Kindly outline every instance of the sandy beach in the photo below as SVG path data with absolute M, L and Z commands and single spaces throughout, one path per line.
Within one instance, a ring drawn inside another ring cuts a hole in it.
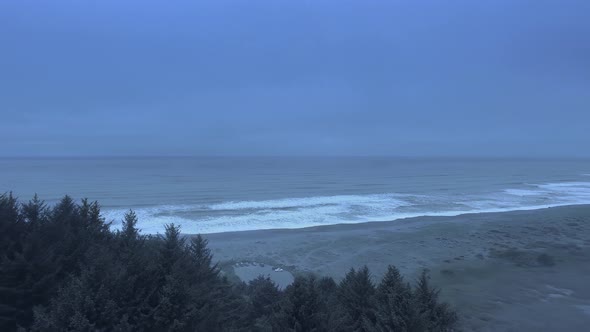
M 368 265 L 377 280 L 389 264 L 397 266 L 409 281 L 413 281 L 418 273 L 425 268 L 430 270 L 433 283 L 442 289 L 441 296 L 459 310 L 462 328 L 467 331 L 584 331 L 590 324 L 590 290 L 588 279 L 590 272 L 590 204 L 527 211 L 469 214 L 453 217 L 420 217 L 394 221 L 336 225 L 288 230 L 273 230 L 210 234 L 206 235 L 216 259 L 220 262 L 252 261 L 279 266 L 295 274 L 310 272 L 339 279 L 352 267 Z

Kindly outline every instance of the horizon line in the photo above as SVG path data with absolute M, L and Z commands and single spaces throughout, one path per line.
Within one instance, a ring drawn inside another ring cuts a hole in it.
M 263 154 L 242 155 L 238 154 L 173 154 L 169 155 L 163 154 L 105 154 L 103 155 L 8 155 L 0 155 L 0 159 L 114 159 L 118 158 L 123 159 L 141 159 L 164 158 L 382 158 L 415 159 L 532 159 L 590 159 L 590 156 L 574 156 L 554 155 L 538 156 L 492 155 L 334 155 L 304 154 L 283 155 L 279 154 L 274 155 L 270 154 L 267 155 Z

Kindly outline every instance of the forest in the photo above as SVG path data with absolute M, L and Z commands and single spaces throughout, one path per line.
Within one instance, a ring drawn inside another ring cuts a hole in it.
M 28 202 L 21 202 L 9 192 L 0 196 L 0 331 L 455 331 L 459 316 L 449 305 L 439 300 L 439 292 L 431 284 L 425 270 L 416 281 L 407 282 L 394 266 L 390 266 L 381 280 L 376 281 L 367 267 L 353 268 L 337 282 L 332 278 L 306 274 L 296 275 L 294 282 L 282 291 L 268 278 L 260 277 L 248 283 L 231 281 L 214 260 L 206 239 L 201 236 L 185 236 L 175 224 L 166 225 L 164 235 L 143 235 L 138 228 L 138 218 L 132 210 L 126 214 L 121 227 L 116 230 L 102 217 L 99 204 L 83 199 L 78 202 L 67 196 L 51 207 L 36 196 Z

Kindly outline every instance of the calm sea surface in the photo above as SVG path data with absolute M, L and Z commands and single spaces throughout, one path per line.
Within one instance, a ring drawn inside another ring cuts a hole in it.
M 12 191 L 22 200 L 27 200 L 37 193 L 50 204 L 67 194 L 77 199 L 86 197 L 101 202 L 105 218 L 117 227 L 125 211 L 134 208 L 140 219 L 140 227 L 144 233 L 162 232 L 163 224 L 173 222 L 181 225 L 184 233 L 205 233 L 276 228 L 297 228 L 319 225 L 387 220 L 424 215 L 452 215 L 470 212 L 505 211 L 584 203 L 590 203 L 590 160 L 437 159 L 364 158 L 199 157 L 164 157 L 160 158 L 44 158 L 0 159 L 0 192 Z

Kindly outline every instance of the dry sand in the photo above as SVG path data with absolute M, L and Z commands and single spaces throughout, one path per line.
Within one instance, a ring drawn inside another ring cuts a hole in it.
M 441 296 L 459 310 L 463 329 L 467 331 L 588 331 L 590 322 L 590 204 L 537 210 L 463 215 L 455 217 L 422 217 L 386 222 L 326 226 L 292 230 L 273 230 L 212 234 L 206 235 L 217 261 L 251 261 L 280 266 L 294 273 L 311 272 L 340 279 L 351 267 L 368 265 L 377 281 L 390 263 L 397 266 L 411 282 L 423 268 L 429 269 L 435 285 L 442 288 Z

